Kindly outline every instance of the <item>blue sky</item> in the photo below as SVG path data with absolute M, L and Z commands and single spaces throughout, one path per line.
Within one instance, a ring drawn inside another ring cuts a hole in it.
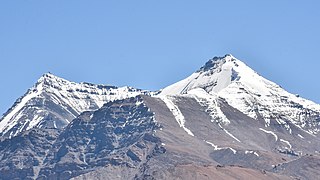
M 182 79 L 201 67 L 206 61 L 214 56 L 222 56 L 229 53 L 240 59 L 265 77 L 279 84 L 290 92 L 295 93 L 319 103 L 320 98 L 318 94 L 320 87 L 317 74 L 320 64 L 318 56 L 320 37 L 320 1 L 316 0 L 299 1 L 295 0 L 270 0 L 266 1 L 248 0 L 226 0 L 222 1 L 206 0 L 196 1 L 192 0 L 142 0 L 131 1 L 127 0 L 66 0 L 62 1 L 34 0 L 2 0 L 0 4 L 0 100 L 0 113 L 5 112 L 19 96 L 23 95 L 36 81 L 44 72 L 50 72 L 64 78 L 78 82 L 82 81 L 120 86 L 127 85 L 145 89 L 156 90 Z

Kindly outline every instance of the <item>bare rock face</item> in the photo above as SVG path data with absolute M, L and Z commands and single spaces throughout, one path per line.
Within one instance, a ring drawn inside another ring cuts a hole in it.
M 41 169 L 39 179 L 67 179 L 94 170 L 98 167 L 111 166 L 119 166 L 127 168 L 137 168 L 146 161 L 147 157 L 154 151 L 161 148 L 160 138 L 154 136 L 154 132 L 158 127 L 153 117 L 153 113 L 145 106 L 140 96 L 108 103 L 96 112 L 86 112 L 70 123 L 59 136 L 53 146 L 44 163 L 46 167 Z
M 240 61 L 229 55 L 214 58 L 189 77 L 164 89 L 158 94 L 132 88 L 120 88 L 82 83 L 73 83 L 49 74 L 45 76 L 3 116 L 0 122 L 1 133 L 0 144 L 0 179 L 79 179 L 83 180 L 91 179 L 208 179 L 316 179 L 320 174 L 319 154 L 320 140 L 318 136 L 320 113 L 320 106 L 312 102 L 288 93 L 279 86 L 263 78 Z
M 0 179 L 34 179 L 39 173 L 40 169 L 43 165 L 44 160 L 60 132 L 56 129 L 39 129 L 35 128 L 24 132 L 18 136 L 11 139 L 0 140 L 0 172 L 1 176 Z

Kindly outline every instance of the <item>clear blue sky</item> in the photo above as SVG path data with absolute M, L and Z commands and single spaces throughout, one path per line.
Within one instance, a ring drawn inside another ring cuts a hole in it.
M 221 1 L 209 0 L 160 0 L 62 0 L 1 0 L 0 5 L 0 113 L 5 112 L 19 96 L 23 95 L 36 81 L 42 74 L 49 71 L 64 78 L 78 82 L 82 81 L 121 86 L 126 85 L 153 90 L 159 89 L 186 77 L 200 67 L 210 58 L 230 53 L 242 60 L 265 77 L 279 84 L 292 93 L 299 93 L 304 97 L 320 103 L 320 87 L 318 77 L 320 62 L 318 55 L 320 51 L 320 0 L 270 0 L 266 1 L 250 0 L 225 0 Z

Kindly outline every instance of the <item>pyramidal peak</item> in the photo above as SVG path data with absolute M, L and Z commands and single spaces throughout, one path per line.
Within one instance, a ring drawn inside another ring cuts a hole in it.
M 54 89 L 53 88 L 61 90 L 61 88 L 65 87 L 66 85 L 77 84 L 77 83 L 69 81 L 63 78 L 57 76 L 49 72 L 44 74 L 37 80 L 37 81 L 34 86 L 30 89 L 29 90 L 29 91 L 36 92 L 40 90 L 46 92 L 46 91 L 50 91 L 50 89 Z
M 230 54 L 228 54 L 222 57 L 215 57 L 207 62 L 206 64 L 197 71 L 185 79 L 163 89 L 161 93 L 162 95 L 179 94 L 186 94 L 190 90 L 198 88 L 204 89 L 207 92 L 212 94 L 214 93 L 218 93 L 225 88 L 235 81 L 251 81 L 253 77 L 259 77 L 259 75 L 241 61 L 237 59 Z
M 225 56 L 221 57 L 217 57 L 217 56 L 211 59 L 207 62 L 206 62 L 204 66 L 199 69 L 198 71 L 206 71 L 217 68 L 218 67 L 227 62 L 235 62 L 237 59 L 233 56 L 230 54 L 226 54 Z
M 203 67 L 186 78 L 163 89 L 159 95 L 159 96 L 186 95 L 191 94 L 194 96 L 203 97 L 204 93 L 207 93 L 208 104 L 212 103 L 211 101 L 221 98 L 225 100 L 228 104 L 254 119 L 264 119 L 267 127 L 272 119 L 277 121 L 278 124 L 286 126 L 286 123 L 283 119 L 291 121 L 300 128 L 307 127 L 315 127 L 308 119 L 317 117 L 320 112 L 320 105 L 290 93 L 285 90 L 275 83 L 261 76 L 244 63 L 231 55 L 229 54 L 222 57 L 215 57 L 207 62 Z M 308 133 L 317 133 L 318 129 L 309 129 Z M 287 125 L 287 129 L 291 132 L 291 128 Z M 218 103 L 213 103 L 217 106 L 218 106 Z
M 46 73 L 44 73 L 38 80 L 36 84 L 38 84 L 44 82 L 56 81 L 69 82 L 68 80 L 62 78 L 55 75 L 50 72 Z
M 42 79 L 62 79 L 62 78 L 55 75 L 50 72 L 46 72 L 48 73 L 45 73 L 41 76 L 39 80 Z

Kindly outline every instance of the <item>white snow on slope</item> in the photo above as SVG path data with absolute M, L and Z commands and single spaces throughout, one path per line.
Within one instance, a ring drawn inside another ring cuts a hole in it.
M 195 88 L 197 89 L 193 89 L 187 92 L 188 95 L 190 95 L 197 100 L 197 101 L 200 105 L 207 106 L 207 111 L 212 118 L 211 122 L 216 122 L 223 131 L 235 140 L 239 142 L 241 142 L 241 141 L 228 131 L 224 128 L 223 128 L 221 124 L 230 124 L 230 122 L 224 114 L 220 108 L 217 101 L 217 96 L 213 94 L 212 95 L 207 93 L 207 92 L 200 88 Z
M 198 103 L 203 106 L 207 107 L 207 110 L 206 110 L 212 118 L 212 122 L 216 121 L 218 123 L 229 124 L 230 122 L 224 114 L 220 108 L 218 102 L 218 96 L 213 94 L 214 95 L 212 95 L 208 93 L 204 90 L 200 88 L 196 88 L 189 91 L 187 93 L 197 100 Z
M 276 142 L 277 140 L 278 142 L 278 137 L 274 132 L 265 130 L 266 129 L 260 128 L 258 129 L 268 134 L 270 134 L 274 136 Z
M 259 154 L 257 152 L 253 151 L 245 151 L 245 154 L 253 154 L 257 156 L 258 158 L 259 156 Z
M 211 142 L 207 141 L 205 141 L 205 142 L 215 148 L 213 149 L 216 150 L 222 150 L 224 148 L 220 148 L 216 145 Z
M 189 129 L 185 127 L 185 119 L 179 108 L 175 105 L 171 99 L 170 98 L 172 97 L 166 96 L 162 96 L 160 97 L 162 101 L 164 101 L 167 106 L 174 116 L 180 127 L 182 127 L 187 133 L 188 134 L 192 136 L 194 136 L 194 134 Z
M 226 134 L 227 134 L 235 140 L 239 142 L 241 142 L 241 141 L 228 131 L 222 127 L 220 123 L 218 123 L 219 127 L 223 130 L 224 130 Z
M 24 107 L 28 101 L 35 97 L 39 96 L 41 93 L 43 88 L 41 83 L 39 85 L 29 91 L 27 95 L 25 95 L 13 110 L 5 116 L 3 118 L 0 122 L 0 132 L 3 132 L 4 129 L 9 129 L 11 128 L 15 125 L 16 121 L 14 121 L 10 122 L 10 120 L 14 118 Z
M 212 122 L 216 122 L 219 126 L 225 133 L 238 142 L 242 142 L 241 141 L 228 131 L 224 128 L 222 127 L 221 123 L 225 124 L 229 124 L 230 122 L 223 113 L 218 105 L 217 101 L 217 97 L 213 95 L 211 95 L 204 91 L 203 89 L 198 88 L 196 89 L 190 90 L 187 95 L 191 96 L 191 97 L 195 98 L 200 105 L 208 106 L 208 107 L 207 111 L 211 113 L 208 114 L 212 117 Z M 180 124 L 184 124 L 184 118 L 182 114 L 176 105 L 174 105 L 172 101 L 171 101 L 166 97 L 170 97 L 171 96 L 166 96 L 160 95 L 162 96 L 157 96 L 159 97 L 165 102 L 173 114 L 175 114 L 177 120 L 180 126 L 181 127 L 186 128 L 182 125 Z M 191 131 L 187 129 L 186 131 L 192 133 Z
M 208 92 L 214 92 L 216 93 L 227 87 L 231 82 L 231 78 L 229 77 L 233 76 L 233 71 L 229 70 L 232 69 L 232 64 L 225 64 L 223 67 L 224 62 L 220 62 L 217 66 L 222 66 L 220 69 L 220 67 L 216 69 L 215 68 L 213 72 L 204 72 L 200 70 L 194 73 L 185 79 L 180 81 L 165 88 L 161 91 L 161 95 L 185 94 L 189 91 L 196 88 L 200 88 L 204 89 Z
M 307 112 L 306 109 L 301 109 L 300 106 L 309 109 L 313 111 L 320 112 L 320 106 L 317 104 L 297 96 L 286 91 L 276 84 L 264 78 L 258 74 L 241 61 L 233 57 L 226 58 L 226 64 L 231 64 L 233 59 L 237 65 L 231 68 L 237 73 L 238 79 L 225 88 L 218 92 L 218 95 L 223 98 L 232 106 L 251 117 L 255 119 L 258 117 L 258 113 L 265 119 L 267 127 L 269 125 L 271 119 L 287 119 L 298 125 L 303 125 L 308 117 L 304 114 L 312 114 L 312 112 Z M 286 130 L 291 131 L 290 126 Z M 285 124 L 285 122 L 280 122 L 281 124 Z
M 213 149 L 216 151 L 217 151 L 225 149 L 230 149 L 233 153 L 234 154 L 238 153 L 237 152 L 236 150 L 230 147 L 223 147 L 221 148 L 211 142 L 204 140 L 205 142 L 215 148 Z
M 289 147 L 290 150 L 292 147 L 292 146 L 289 141 L 282 139 L 280 139 L 280 141 L 288 145 Z
M 304 137 L 300 134 L 297 135 L 302 139 L 304 139 Z
M 230 149 L 233 153 L 234 154 L 238 153 L 237 152 L 236 150 L 230 147 L 227 149 Z

